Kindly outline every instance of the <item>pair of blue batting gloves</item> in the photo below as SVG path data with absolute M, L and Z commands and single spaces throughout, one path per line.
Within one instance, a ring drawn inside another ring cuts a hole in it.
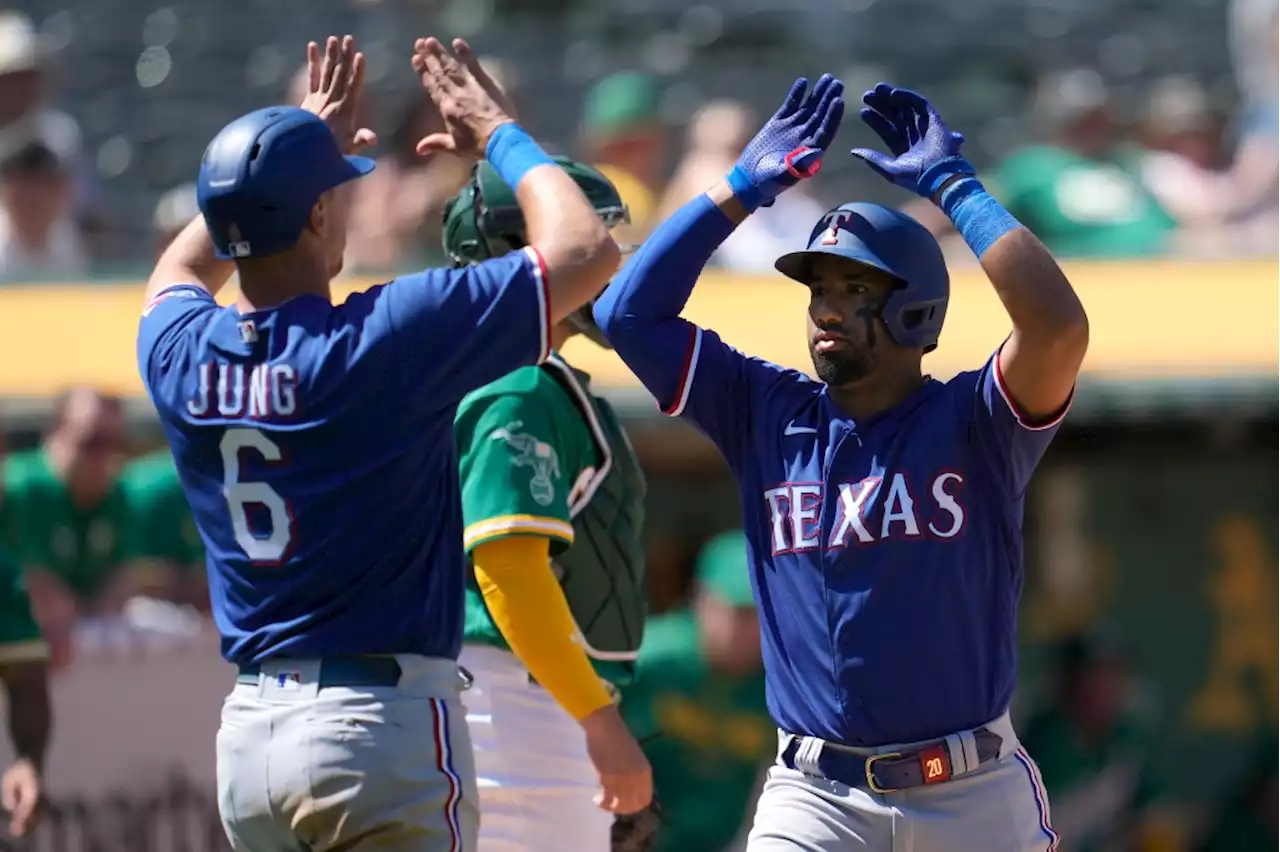
M 843 82 L 825 73 L 805 96 L 808 82 L 804 77 L 795 81 L 784 103 L 746 147 L 728 176 L 728 183 L 748 212 L 771 204 L 782 192 L 819 172 L 823 155 L 834 139 L 844 113 Z M 975 175 L 974 167 L 959 153 L 965 137 L 949 130 L 931 104 L 917 93 L 882 83 L 864 94 L 860 117 L 885 142 L 890 154 L 868 149 L 853 149 L 852 154 L 894 184 L 931 200 L 952 177 Z

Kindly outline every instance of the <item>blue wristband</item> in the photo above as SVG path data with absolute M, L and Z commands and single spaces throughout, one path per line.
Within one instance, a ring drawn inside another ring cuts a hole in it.
M 491 135 L 486 147 L 486 158 L 501 178 L 514 190 L 528 171 L 540 165 L 555 165 L 553 161 L 529 135 L 517 123 L 511 122 L 499 126 Z
M 756 186 L 747 172 L 739 166 L 735 166 L 727 176 L 727 181 L 739 201 L 749 214 L 760 207 L 764 199 L 760 189 Z
M 977 179 L 966 177 L 947 187 L 943 194 L 939 205 L 953 223 L 956 229 L 979 259 L 1003 235 L 1021 226 L 1020 222 L 989 194 Z
M 953 177 L 959 175 L 972 176 L 976 175 L 976 170 L 963 156 L 956 155 L 944 159 L 935 163 L 923 171 L 917 183 L 919 194 L 929 200 L 933 199 L 940 187 Z

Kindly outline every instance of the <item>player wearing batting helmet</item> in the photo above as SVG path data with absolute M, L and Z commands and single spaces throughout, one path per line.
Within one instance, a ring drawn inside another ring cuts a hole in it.
M 601 852 L 609 849 L 613 813 L 631 814 L 646 808 L 653 792 L 649 765 L 614 705 L 612 688 L 632 681 L 646 614 L 645 561 L 641 536 L 645 482 L 641 466 L 611 406 L 592 392 L 589 377 L 568 364 L 558 353 L 566 341 L 579 333 L 603 341 L 587 305 L 551 329 L 551 355 L 541 365 L 522 368 L 467 395 L 458 409 L 454 432 L 460 466 L 465 547 L 473 569 L 467 588 L 464 644 L 460 662 L 475 682 L 462 694 L 475 750 L 483 816 L 479 841 L 486 849 Z M 526 225 L 513 191 L 493 168 L 482 162 L 444 214 L 444 248 L 459 267 L 519 250 L 528 241 Z M 557 157 L 609 228 L 628 223 L 628 212 L 614 186 L 595 168 Z
M 528 225 L 525 247 L 465 268 L 421 271 L 332 304 L 329 281 L 342 265 L 349 184 L 374 165 L 353 152 L 374 135 L 355 126 L 365 62 L 350 36 L 308 46 L 309 92 L 302 106 L 263 109 L 231 122 L 209 143 L 199 172 L 198 195 L 201 213 L 164 252 L 149 282 L 137 343 L 140 372 L 156 406 L 206 550 L 212 608 L 226 658 L 240 670 L 217 737 L 218 802 L 224 827 L 236 852 L 277 852 L 282 849 L 468 852 L 477 846 L 478 806 L 471 747 L 459 698 L 464 568 L 460 498 L 451 436 L 454 413 L 463 395 L 515 369 L 547 358 L 554 326 L 598 293 L 619 262 L 619 250 L 578 186 L 513 121 L 507 101 L 460 39 L 450 51 L 433 38 L 417 41 L 411 63 L 445 120 L 446 131 L 420 141 L 418 151 L 448 150 L 486 159 L 511 187 Z M 220 308 L 213 297 L 234 270 L 241 282 L 235 305 Z
M 687 205 L 656 231 L 595 303 L 595 317 L 620 355 L 671 415 L 686 417 L 717 444 L 739 481 L 756 601 L 760 608 L 767 705 L 779 729 L 779 754 L 759 801 L 747 847 L 752 852 L 911 848 L 917 852 L 1026 852 L 1051 849 L 1057 844 L 1039 774 L 1020 744 L 1007 715 L 1016 677 L 1016 615 L 1022 577 L 1022 498 L 1035 467 L 1065 414 L 1087 343 L 1087 321 L 1080 302 L 1050 254 L 987 193 L 960 152 L 962 141 L 919 94 L 882 84 L 864 95 L 861 116 L 890 150 L 853 152 L 889 181 L 938 203 L 974 251 L 1008 312 L 1013 331 L 980 368 L 942 383 L 922 373 L 922 357 L 938 344 L 949 296 L 947 273 L 937 244 L 916 221 L 869 203 L 842 205 L 819 220 L 805 249 L 778 259 L 778 269 L 808 287 L 807 333 L 817 379 L 742 354 L 679 316 L 698 274 L 714 250 L 751 211 L 814 172 L 842 117 L 841 83 L 824 75 L 806 97 L 803 79 L 746 149 L 727 179 Z

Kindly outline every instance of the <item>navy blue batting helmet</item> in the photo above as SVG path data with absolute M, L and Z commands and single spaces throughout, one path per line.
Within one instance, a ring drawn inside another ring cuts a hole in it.
M 230 259 L 261 257 L 294 247 L 305 228 L 313 206 L 327 190 L 372 171 L 375 162 L 365 157 L 343 155 L 332 132 L 315 114 L 299 108 L 279 106 L 260 109 L 231 122 L 214 137 L 204 152 L 197 184 L 198 203 L 219 258 Z
M 835 255 L 881 270 L 898 279 L 899 285 L 883 306 L 882 317 L 894 341 L 901 346 L 920 347 L 929 352 L 936 348 L 949 300 L 949 278 L 941 250 L 932 235 L 916 220 L 898 211 L 871 203 L 847 203 L 824 214 L 811 233 L 807 249 L 782 255 L 774 264 L 778 271 L 802 283 L 808 283 L 807 261 L 814 256 Z

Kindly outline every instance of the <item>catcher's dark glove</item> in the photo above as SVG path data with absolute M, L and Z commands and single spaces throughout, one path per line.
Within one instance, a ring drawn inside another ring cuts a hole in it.
M 633 814 L 616 816 L 611 831 L 611 852 L 646 852 L 655 846 L 662 823 L 661 806 L 656 796 L 645 809 Z

